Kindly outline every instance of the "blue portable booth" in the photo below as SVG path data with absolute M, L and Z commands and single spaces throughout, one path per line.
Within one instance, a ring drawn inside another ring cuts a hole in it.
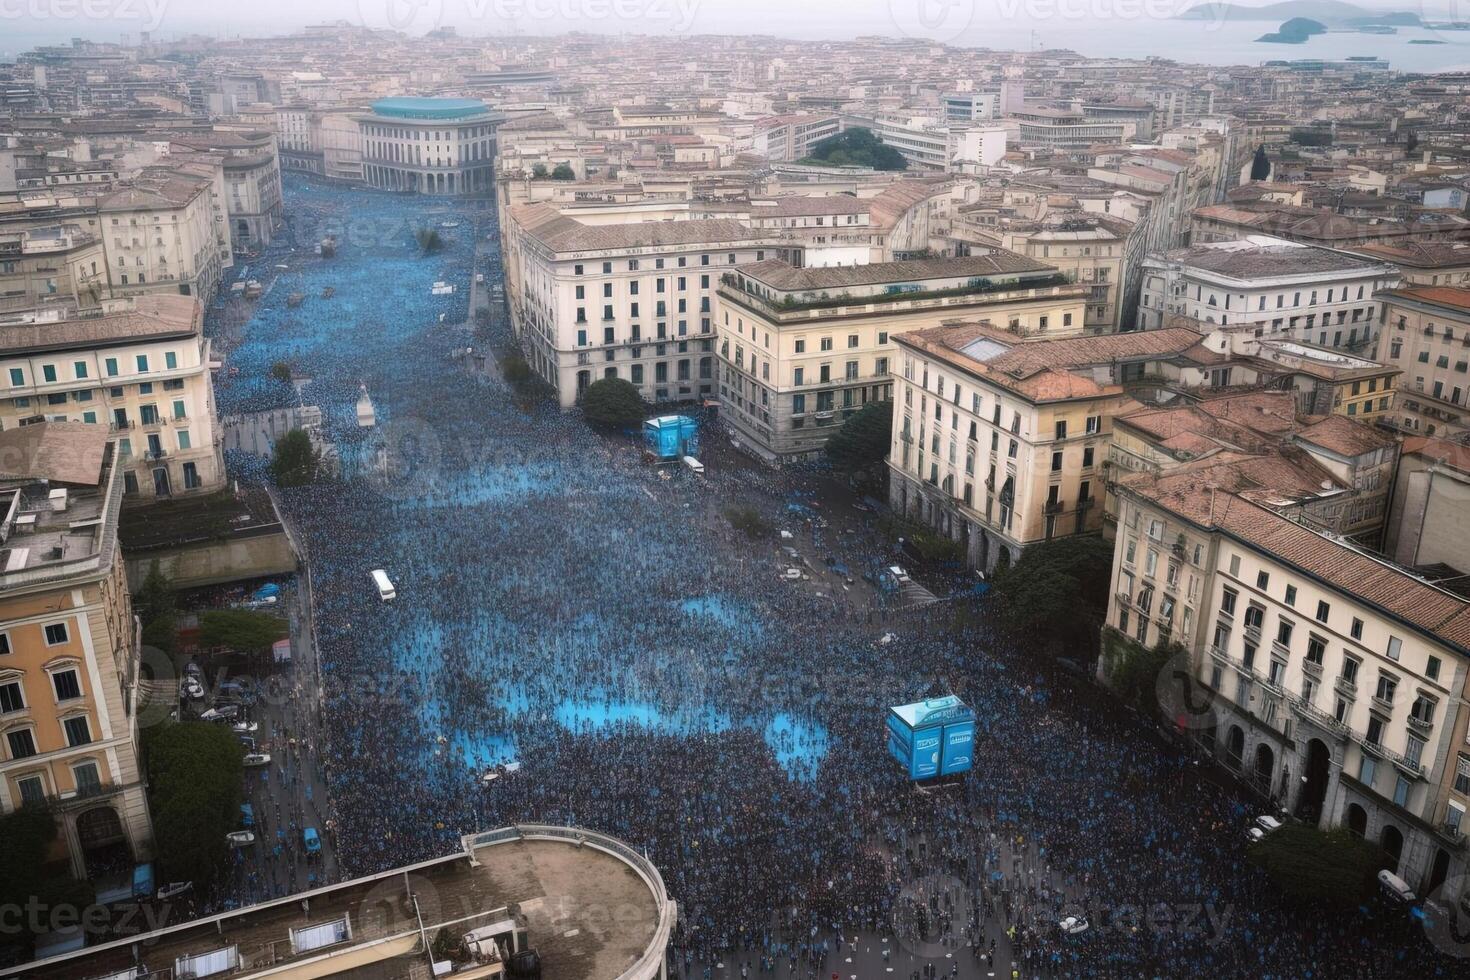
M 890 708 L 887 717 L 888 750 L 905 768 L 911 778 L 920 780 L 960 774 L 969 770 L 973 763 L 975 716 L 973 710 L 953 694 Z
M 649 452 L 661 460 L 677 459 L 682 456 L 698 456 L 698 424 L 695 419 L 681 415 L 671 415 L 650 419 L 644 422 L 643 429 L 645 444 Z

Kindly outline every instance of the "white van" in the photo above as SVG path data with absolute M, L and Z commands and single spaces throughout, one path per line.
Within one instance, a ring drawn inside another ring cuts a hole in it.
M 376 569 L 371 572 L 372 580 L 379 593 L 380 597 L 384 602 L 396 598 L 396 589 L 384 570 Z
M 691 456 L 682 456 L 682 461 L 687 468 L 697 475 L 703 476 L 705 471 L 704 465 L 696 458 Z
M 1385 868 L 1378 873 L 1378 880 L 1382 889 L 1389 898 L 1402 903 L 1411 904 L 1416 901 L 1416 896 L 1408 884 L 1401 878 Z

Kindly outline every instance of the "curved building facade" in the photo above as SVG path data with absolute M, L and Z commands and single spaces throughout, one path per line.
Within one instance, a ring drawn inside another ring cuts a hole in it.
M 488 194 L 493 190 L 497 127 L 503 117 L 477 99 L 399 97 L 374 101 L 370 113 L 357 117 L 361 129 L 364 182 L 379 189 L 442 195 Z
M 524 824 L 464 837 L 461 849 L 447 856 L 133 936 L 6 970 L 16 980 L 72 980 L 76 978 L 228 976 L 233 980 L 319 980 L 332 977 L 409 980 L 448 975 L 484 980 L 506 977 L 513 960 L 533 949 L 547 980 L 667 980 L 666 951 L 677 919 L 677 907 L 654 864 L 626 843 L 598 832 L 572 827 Z M 431 939 L 447 929 L 463 940 L 448 959 L 436 961 Z M 146 956 L 146 969 L 140 969 L 139 950 Z

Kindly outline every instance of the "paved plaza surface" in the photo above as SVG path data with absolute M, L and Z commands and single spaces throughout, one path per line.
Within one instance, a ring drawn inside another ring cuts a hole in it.
M 342 478 L 280 493 L 281 506 L 310 560 L 321 683 L 321 784 L 301 774 L 286 793 L 328 793 L 339 826 L 332 874 L 364 874 L 454 850 L 462 833 L 520 821 L 571 822 L 614 834 L 649 854 L 681 907 L 670 964 L 679 977 L 798 976 L 1167 976 L 1313 977 L 1456 976 L 1464 966 L 1385 909 L 1307 917 L 1284 907 L 1271 883 L 1245 863 L 1242 833 L 1254 806 L 1084 683 L 999 647 L 988 633 L 984 600 L 946 598 L 948 582 L 926 581 L 943 601 L 913 609 L 881 602 L 860 573 L 896 560 L 872 515 L 853 508 L 853 494 L 821 471 L 772 471 L 738 454 L 706 425 L 706 477 L 648 466 L 630 437 L 592 434 L 577 417 L 518 395 L 494 367 L 476 371 L 457 350 L 508 346 L 503 317 L 478 332 L 469 311 L 474 273 L 499 281 L 493 209 L 329 187 L 287 178 L 289 233 L 254 265 L 273 282 L 253 308 L 223 299 L 209 317 L 232 368 L 218 391 L 222 414 L 295 405 L 298 392 L 267 374 L 282 359 L 307 378 L 299 398 L 322 409 L 324 433 L 340 455 Z M 959 693 L 978 711 L 976 768 L 958 788 L 917 790 L 886 754 L 882 730 L 885 708 L 940 691 Z M 746 538 L 723 518 L 731 506 L 752 507 L 793 538 Z M 444 249 L 424 256 L 412 240 L 416 227 L 449 221 Z M 805 582 L 782 581 L 783 543 L 797 549 L 810 571 Z M 231 452 L 232 472 L 248 482 L 262 475 L 265 459 Z M 340 231 L 338 255 L 325 260 L 310 251 L 324 230 Z M 1060 934 L 1058 919 L 1085 913 L 1093 927 L 1080 937 Z M 382 603 L 368 577 L 386 569 L 399 597 Z M 353 408 L 366 387 L 377 425 L 360 428 Z M 829 571 L 828 555 L 853 569 L 853 584 Z M 995 964 L 974 955 L 994 940 Z

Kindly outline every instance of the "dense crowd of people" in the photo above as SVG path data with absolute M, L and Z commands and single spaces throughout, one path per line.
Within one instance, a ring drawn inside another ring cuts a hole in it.
M 289 361 L 342 457 L 342 476 L 282 493 L 311 563 L 323 680 L 327 767 L 340 861 L 350 874 L 369 873 L 451 851 L 464 833 L 527 821 L 587 825 L 647 850 L 681 907 L 671 962 L 682 977 L 760 973 L 823 978 L 854 936 L 892 936 L 909 956 L 936 957 L 938 975 L 981 968 L 1030 976 L 1165 976 L 1352 977 L 1456 974 L 1459 967 L 1382 910 L 1307 919 L 1284 907 L 1270 881 L 1244 863 L 1242 830 L 1254 812 L 1183 750 L 1164 744 L 1083 682 L 1041 670 L 995 642 L 968 598 L 905 612 L 778 578 L 778 540 L 748 541 L 719 516 L 731 504 L 757 508 L 801 550 L 832 552 L 856 569 L 882 559 L 886 548 L 875 530 L 840 514 L 839 493 L 817 476 L 737 465 L 663 479 L 629 440 L 600 437 L 552 405 L 525 407 L 496 375 L 463 375 L 450 354 L 475 338 L 464 295 L 431 296 L 429 283 L 496 277 L 493 211 L 470 212 L 484 256 L 467 236 L 426 257 L 413 248 L 412 225 L 423 202 L 312 185 L 288 180 L 290 212 L 314 218 L 373 212 L 404 233 L 344 246 L 333 259 L 289 257 L 275 292 L 335 285 L 335 296 L 290 308 L 278 294 L 262 299 L 228 359 L 241 372 L 219 390 L 224 415 L 270 408 L 296 395 L 263 378 L 272 362 Z M 919 790 L 887 755 L 882 728 L 887 707 L 943 690 L 960 694 L 979 715 L 974 769 L 953 787 Z M 353 410 L 363 385 L 372 397 L 378 424 L 360 429 Z M 387 570 L 398 598 L 383 603 L 368 576 Z M 1067 916 L 1086 917 L 1089 929 L 1071 936 L 1057 926 Z M 259 474 L 264 460 L 231 458 L 236 473 Z M 513 760 L 520 768 L 485 782 L 484 770 Z

